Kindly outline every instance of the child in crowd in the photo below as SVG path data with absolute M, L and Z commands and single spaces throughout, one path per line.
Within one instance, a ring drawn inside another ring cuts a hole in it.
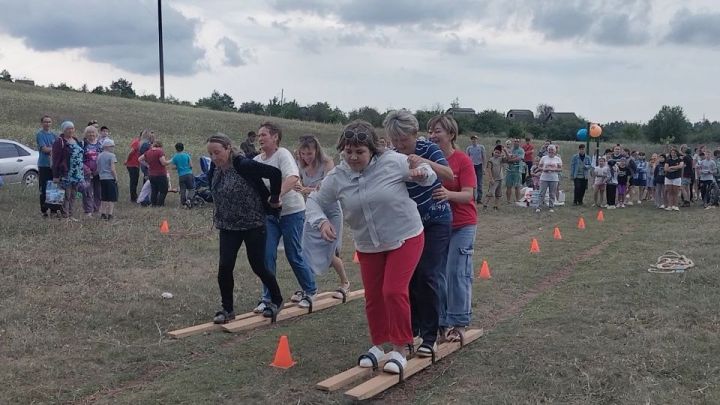
M 594 194 L 593 199 L 594 203 L 593 206 L 608 207 L 603 202 L 603 197 L 605 193 L 606 184 L 608 179 L 609 169 L 606 163 L 606 160 L 604 156 L 600 156 L 598 159 L 598 165 L 593 168 L 593 184 Z
M 648 167 L 648 161 L 647 163 L 645 152 L 640 151 L 637 155 L 637 159 L 635 159 L 636 170 L 632 174 L 632 185 L 637 187 L 637 199 L 636 203 L 641 205 L 643 197 L 645 193 L 645 189 L 647 181 Z
M 180 201 L 181 205 L 192 206 L 187 196 L 188 190 L 194 190 L 194 178 L 192 170 L 191 159 L 190 154 L 184 151 L 184 143 L 176 143 L 175 146 L 176 154 L 171 158 L 170 163 L 174 165 L 178 172 L 178 181 L 180 189 Z
M 717 167 L 715 162 L 707 152 L 701 151 L 699 154 L 699 160 L 697 165 L 699 174 L 699 181 L 701 194 L 704 208 L 708 209 L 715 207 L 711 203 L 710 198 L 711 190 L 717 186 L 714 179 L 714 176 L 717 171 Z
M 654 197 L 655 206 L 658 208 L 663 209 L 665 208 L 665 191 L 664 187 L 665 179 L 665 174 L 664 167 L 666 158 L 665 154 L 660 154 L 657 158 L 655 166 L 653 171 L 654 191 L 655 192 Z
M 646 186 L 645 195 L 643 196 L 643 200 L 652 200 L 654 197 L 654 184 L 655 186 L 654 177 L 654 173 L 658 158 L 658 153 L 653 153 L 648 163 L 647 169 Z
M 607 209 L 616 209 L 616 197 L 618 182 L 618 173 L 617 166 L 615 160 L 608 160 L 608 172 L 606 184 L 606 197 Z
M 493 151 L 492 158 L 488 159 L 486 171 L 489 181 L 488 192 L 482 207 L 486 209 L 490 199 L 494 197 L 494 202 L 493 209 L 497 210 L 502 193 L 501 185 L 504 175 L 503 171 L 504 163 L 508 162 L 507 154 L 503 149 L 502 145 L 496 145 Z
M 540 177 L 542 173 L 542 171 L 540 167 L 539 166 L 540 157 L 536 156 L 533 161 L 533 166 L 532 164 L 531 172 L 533 188 L 535 190 L 539 190 L 540 186 Z
M 101 196 L 101 201 L 99 211 L 101 214 L 101 219 L 112 220 L 114 213 L 114 206 L 118 199 L 117 176 L 116 167 L 117 159 L 114 153 L 114 142 L 111 138 L 106 138 L 103 143 L 101 152 L 97 159 L 97 168 L 100 180 Z
M 630 170 L 628 166 L 628 162 L 626 158 L 621 158 L 618 164 L 617 173 L 617 208 L 625 208 L 626 197 L 628 190 L 628 181 L 631 176 Z

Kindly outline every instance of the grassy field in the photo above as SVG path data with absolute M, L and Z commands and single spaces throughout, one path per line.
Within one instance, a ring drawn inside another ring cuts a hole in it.
M 350 366 L 368 346 L 368 334 L 361 300 L 269 328 L 235 334 L 215 333 L 178 340 L 167 339 L 165 332 L 209 320 L 220 302 L 216 282 L 218 234 L 211 227 L 211 209 L 181 210 L 173 193 L 163 209 L 140 208 L 122 200 L 112 224 L 82 217 L 79 222 L 40 219 L 36 190 L 12 186 L 0 189 L 0 366 L 0 403 L 254 403 L 287 404 L 345 403 L 342 393 L 325 394 L 312 388 L 317 382 Z M 485 328 L 485 337 L 376 399 L 377 403 L 650 403 L 655 404 L 720 403 L 720 316 L 718 312 L 720 218 L 717 212 L 694 207 L 672 214 L 644 206 L 606 212 L 606 222 L 598 223 L 591 208 L 564 207 L 551 214 L 537 215 L 524 208 L 503 206 L 499 212 L 481 211 L 474 265 L 487 258 L 494 277 L 488 281 L 474 281 L 474 325 Z M 105 97 L 52 91 L 0 83 L 0 136 L 29 142 L 42 113 L 83 123 L 95 118 L 111 127 L 121 158 L 131 137 L 144 127 L 154 128 L 168 144 L 183 140 L 196 157 L 202 152 L 202 142 L 208 134 L 218 130 L 236 137 L 257 126 L 263 117 L 216 112 Z M 261 289 L 241 253 L 236 270 L 236 309 L 251 309 Z M 661 275 L 645 271 L 668 248 L 693 258 L 698 266 L 685 274 Z M 328 146 L 339 127 L 284 121 L 288 143 L 303 132 L 317 133 Z M 279 335 L 288 335 L 297 366 L 284 371 L 269 367 Z M 286 296 L 295 290 L 295 281 L 285 259 L 279 261 L 279 281 Z M 360 287 L 358 268 L 351 263 L 352 249 L 346 242 L 343 252 L 354 289 Z M 331 273 L 318 281 L 322 290 L 336 288 L 336 278 Z M 539 238 L 541 253 L 532 256 L 528 252 L 531 237 Z M 171 235 L 161 235 L 157 230 L 162 219 L 169 220 Z M 553 226 L 560 226 L 564 239 L 556 242 L 552 237 Z M 575 224 L 581 214 L 587 222 L 587 230 L 578 230 Z M 127 177 L 122 172 L 121 193 L 126 196 Z M 163 300 L 160 293 L 173 292 L 174 299 Z M 567 162 L 570 145 L 561 147 Z

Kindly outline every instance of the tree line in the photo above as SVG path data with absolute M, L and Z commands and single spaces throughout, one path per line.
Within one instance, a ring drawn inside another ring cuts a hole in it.
M 236 112 L 332 124 L 343 124 L 356 119 L 363 119 L 380 128 L 387 113 L 368 106 L 358 108 L 347 113 L 325 102 L 318 102 L 308 105 L 302 105 L 295 100 L 286 101 L 273 97 L 266 103 L 255 101 L 246 101 L 237 106 L 230 95 L 215 90 L 207 97 L 200 98 L 194 103 L 169 96 L 162 100 L 154 94 L 137 95 L 130 81 L 120 77 L 107 87 L 98 86 L 90 90 L 86 84 L 77 89 L 64 83 L 55 85 L 51 83 L 47 88 L 105 95 L 222 111 Z M 648 141 L 656 143 L 696 143 L 717 142 L 720 138 L 720 122 L 707 120 L 691 123 L 686 117 L 682 106 L 665 106 L 645 124 L 622 121 L 616 121 L 603 124 L 603 140 L 622 139 L 628 141 Z M 473 114 L 455 114 L 461 133 L 472 132 L 500 138 L 509 137 L 561 140 L 574 140 L 578 129 L 586 127 L 587 121 L 582 117 L 573 117 L 554 120 L 545 119 L 555 110 L 551 105 L 541 104 L 536 107 L 536 116 L 533 120 L 517 121 L 507 119 L 504 113 L 490 109 Z M 431 109 L 416 110 L 415 114 L 422 127 L 432 116 L 445 112 L 439 104 Z M 7 70 L 1 70 L 0 81 L 14 81 Z M 461 104 L 457 98 L 450 103 L 454 108 Z

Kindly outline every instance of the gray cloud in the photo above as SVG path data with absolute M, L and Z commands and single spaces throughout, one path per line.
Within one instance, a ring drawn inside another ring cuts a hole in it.
M 601 18 L 594 30 L 592 38 L 595 42 L 606 45 L 615 45 L 619 46 L 628 45 L 637 45 L 647 43 L 650 38 L 649 32 L 642 30 L 648 24 L 632 20 L 628 15 L 609 15 Z
M 647 43 L 650 39 L 648 15 L 650 14 L 652 5 L 649 0 L 620 1 L 616 0 L 605 1 L 591 0 L 580 0 L 575 2 L 561 1 L 535 3 L 532 10 L 531 27 L 551 40 L 566 40 L 589 41 L 604 45 L 615 46 L 637 45 Z
M 693 13 L 686 9 L 683 9 L 675 14 L 670 24 L 670 31 L 664 39 L 665 41 L 676 44 L 687 44 L 691 45 L 716 47 L 720 46 L 720 13 L 713 13 L 699 14 Z
M 289 28 L 288 23 L 289 25 L 290 20 L 285 20 L 283 21 L 272 21 L 271 26 L 284 32 L 288 32 Z
M 443 24 L 479 15 L 484 11 L 487 0 L 457 0 L 451 3 L 438 0 L 397 0 L 391 1 L 377 0 L 354 1 L 350 0 L 276 0 L 271 3 L 276 10 L 286 12 L 290 11 L 325 16 L 332 15 L 346 23 L 355 23 L 368 27 L 380 26 L 417 25 L 428 23 Z
M 131 72 L 143 74 L 155 73 L 158 69 L 157 30 L 157 17 L 154 2 L 140 0 L 91 2 L 79 0 L 64 1 L 61 12 L 48 12 L 57 9 L 56 1 L 49 0 L 39 0 L 31 2 L 4 0 L 0 2 L 0 30 L 14 37 L 22 38 L 26 46 L 37 51 L 54 51 L 70 49 L 84 49 L 86 58 L 99 62 L 107 63 Z M 199 21 L 185 17 L 175 9 L 166 5 L 163 9 L 164 59 L 166 74 L 190 75 L 198 71 L 205 54 L 204 50 L 194 45 L 195 34 Z
M 541 2 L 538 8 L 534 12 L 532 19 L 532 28 L 545 34 L 548 39 L 558 40 L 571 39 L 584 36 L 589 31 L 593 18 L 592 11 L 584 7 L 578 7 L 571 3 L 559 2 L 551 3 Z
M 237 42 L 227 37 L 223 37 L 218 42 L 216 46 L 224 50 L 224 58 L 225 64 L 235 67 L 248 64 L 254 57 L 254 52 L 250 49 L 241 49 Z
M 464 55 L 470 53 L 486 44 L 484 42 L 474 38 L 460 38 L 456 33 L 451 33 L 448 37 L 444 44 L 443 51 L 448 54 L 455 55 Z
M 297 46 L 302 50 L 309 53 L 316 54 L 320 54 L 326 42 L 322 38 L 311 36 L 301 36 L 297 41 Z
M 362 46 L 370 44 L 375 44 L 382 47 L 386 47 L 390 45 L 391 41 L 389 37 L 383 33 L 370 34 L 363 32 L 342 32 L 337 38 L 337 44 L 341 46 Z

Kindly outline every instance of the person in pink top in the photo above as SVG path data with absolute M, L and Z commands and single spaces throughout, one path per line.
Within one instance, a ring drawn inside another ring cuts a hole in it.
M 525 143 L 520 146 L 524 151 L 524 161 L 527 167 L 527 171 L 523 174 L 522 179 L 524 185 L 526 181 L 526 177 L 532 174 L 531 170 L 533 166 L 534 160 L 534 146 L 531 142 L 531 138 L 529 136 L 525 138 Z
M 148 166 L 149 179 L 151 186 L 151 193 L 150 198 L 152 206 L 164 206 L 165 199 L 169 188 L 168 173 L 166 167 L 170 162 L 165 157 L 161 141 L 155 140 L 151 148 L 139 157 L 139 162 L 145 162 Z
M 477 223 L 477 212 L 475 202 L 473 197 L 477 184 L 473 163 L 467 155 L 456 148 L 455 142 L 458 135 L 458 125 L 450 115 L 437 115 L 429 121 L 430 140 L 438 144 L 455 176 L 452 180 L 443 180 L 442 187 L 433 191 L 433 199 L 450 201 L 453 218 L 445 272 L 439 276 L 440 318 L 440 326 L 446 330 L 448 340 L 459 341 L 470 323 L 472 298 L 473 262 L 474 243 Z

